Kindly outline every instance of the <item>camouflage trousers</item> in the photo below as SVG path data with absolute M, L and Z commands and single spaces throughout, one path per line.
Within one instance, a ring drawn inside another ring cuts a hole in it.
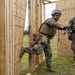
M 73 57 L 74 55 L 73 59 L 75 62 L 75 41 L 72 41 L 71 47 L 73 51 Z
M 47 66 L 47 67 L 51 68 L 52 58 L 51 60 L 52 56 L 52 53 L 50 45 L 50 43 L 49 39 L 47 44 L 41 44 L 41 40 L 40 40 L 34 45 L 33 46 L 33 47 L 25 49 L 26 52 L 32 54 L 37 54 L 38 55 L 42 53 L 43 50 L 45 54 L 45 58 Z
M 73 51 L 73 57 L 74 55 L 73 59 L 75 62 L 75 33 L 73 34 L 72 35 L 72 42 L 71 47 Z

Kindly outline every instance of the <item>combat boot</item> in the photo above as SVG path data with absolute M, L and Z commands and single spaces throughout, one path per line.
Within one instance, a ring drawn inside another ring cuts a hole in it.
M 72 66 L 75 66 L 75 60 L 74 63 L 73 62 Z
M 50 72 L 59 72 L 54 69 L 52 68 L 47 68 L 47 71 Z
M 22 56 L 23 56 L 25 52 L 25 48 L 23 47 L 21 47 L 20 54 L 20 56 L 18 57 L 22 58 Z

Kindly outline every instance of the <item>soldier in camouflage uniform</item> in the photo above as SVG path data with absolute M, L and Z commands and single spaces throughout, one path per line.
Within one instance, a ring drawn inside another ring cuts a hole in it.
M 51 65 L 52 63 L 52 53 L 51 49 L 50 42 L 49 40 L 53 38 L 55 34 L 57 29 L 62 30 L 66 29 L 64 28 L 66 27 L 62 26 L 56 22 L 60 19 L 61 13 L 61 11 L 57 9 L 53 10 L 53 11 L 51 15 L 53 16 L 50 18 L 49 18 L 42 23 L 39 29 L 39 38 L 35 44 L 30 48 L 26 48 L 22 47 L 20 53 L 20 57 L 21 59 L 23 55 L 26 51 L 26 53 L 36 54 L 39 55 L 44 49 L 46 63 L 47 65 L 47 71 L 52 72 L 56 72 L 56 70 L 52 69 Z
M 70 19 L 68 26 L 69 27 L 68 34 L 68 39 L 72 41 L 71 46 L 71 48 L 73 51 L 74 58 L 73 56 L 74 64 L 73 62 L 72 66 L 75 66 L 75 17 L 74 17 Z

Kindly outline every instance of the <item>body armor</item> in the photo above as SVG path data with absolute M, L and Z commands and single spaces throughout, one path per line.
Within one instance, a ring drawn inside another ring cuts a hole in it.
M 46 24 L 43 23 L 39 31 L 40 32 L 44 34 L 49 35 L 50 39 L 51 38 L 55 35 L 56 31 L 56 28 L 55 27 L 51 27 Z

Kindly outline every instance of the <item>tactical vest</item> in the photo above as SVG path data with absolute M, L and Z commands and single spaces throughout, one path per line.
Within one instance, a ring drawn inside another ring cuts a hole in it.
M 54 27 L 52 27 L 44 23 L 43 23 L 40 28 L 39 31 L 40 32 L 44 34 L 51 36 L 49 37 L 52 38 L 55 34 L 56 32 L 56 28 Z

